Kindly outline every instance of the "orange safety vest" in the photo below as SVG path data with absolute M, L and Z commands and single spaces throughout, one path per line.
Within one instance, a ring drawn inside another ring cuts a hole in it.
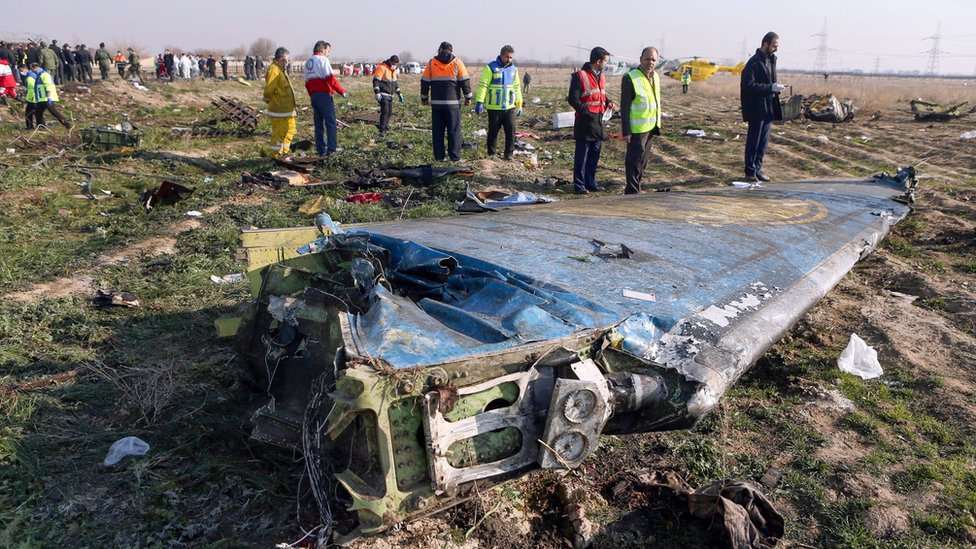
M 603 114 L 606 110 L 606 86 L 604 74 L 602 72 L 597 79 L 590 71 L 581 69 L 576 71 L 582 87 L 581 100 L 582 105 L 590 112 L 599 114 Z

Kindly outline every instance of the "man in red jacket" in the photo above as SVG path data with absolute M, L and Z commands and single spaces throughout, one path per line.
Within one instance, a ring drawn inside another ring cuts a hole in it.
M 337 93 L 348 99 L 348 94 L 339 82 L 332 70 L 328 56 L 331 50 L 330 44 L 320 40 L 314 44 L 313 55 L 306 62 L 304 66 L 304 76 L 306 89 L 310 96 L 313 112 L 313 119 L 315 130 L 315 140 L 317 155 L 323 156 L 337 152 L 337 124 L 333 94 Z

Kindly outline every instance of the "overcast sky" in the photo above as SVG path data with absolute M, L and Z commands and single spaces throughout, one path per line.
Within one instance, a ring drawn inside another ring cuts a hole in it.
M 514 45 L 517 57 L 556 62 L 568 56 L 580 59 L 587 54 L 577 49 L 601 45 L 616 54 L 637 59 L 642 45 L 659 45 L 665 58 L 692 56 L 741 60 L 756 49 L 764 32 L 774 30 L 782 37 L 779 55 L 781 68 L 815 69 L 820 32 L 827 21 L 827 70 L 843 69 L 925 71 L 936 30 L 941 20 L 940 73 L 976 75 L 976 0 L 847 0 L 736 2 L 718 0 L 648 1 L 600 0 L 549 0 L 516 2 L 478 1 L 443 3 L 382 0 L 323 2 L 235 0 L 170 0 L 163 2 L 96 0 L 46 0 L 42 2 L 5 2 L 0 21 L 0 36 L 16 39 L 28 36 L 42 36 L 73 44 L 133 43 L 146 55 L 162 50 L 164 45 L 194 48 L 232 49 L 266 36 L 303 58 L 317 38 L 333 43 L 333 59 L 377 60 L 407 50 L 419 59 L 430 58 L 441 40 L 451 41 L 459 57 L 491 59 L 505 42 Z

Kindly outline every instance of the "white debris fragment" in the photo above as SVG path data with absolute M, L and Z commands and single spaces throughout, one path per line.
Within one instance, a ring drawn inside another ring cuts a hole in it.
M 968 131 L 961 134 L 960 137 L 962 139 L 972 139 L 976 138 L 976 130 L 972 130 L 974 131 Z
M 685 135 L 695 137 L 705 137 L 706 133 L 702 130 L 698 129 L 690 129 L 686 130 Z
M 850 342 L 840 356 L 837 363 L 839 368 L 843 371 L 857 376 L 863 379 L 871 379 L 879 377 L 883 372 L 877 357 L 877 353 L 875 349 L 869 346 L 855 333 L 851 335 Z
M 634 299 L 651 302 L 655 302 L 656 298 L 654 294 L 636 291 L 627 289 L 622 289 L 622 295 L 627 298 Z
M 116 441 L 110 448 L 103 462 L 103 466 L 111 466 L 116 464 L 126 457 L 131 456 L 145 455 L 150 449 L 149 444 L 137 437 L 129 436 Z
M 194 211 L 189 211 L 184 214 L 187 216 L 192 217 L 196 217 L 198 218 L 203 216 L 203 212 L 192 210 Z
M 816 137 L 816 140 L 823 143 L 829 143 L 829 139 L 827 136 L 821 135 Z
M 216 284 L 229 284 L 243 281 L 245 279 L 245 275 L 241 273 L 234 273 L 220 277 L 213 275 L 209 276 L 211 281 Z
M 748 188 L 761 187 L 761 182 L 751 182 L 733 181 L 732 184 L 735 188 Z

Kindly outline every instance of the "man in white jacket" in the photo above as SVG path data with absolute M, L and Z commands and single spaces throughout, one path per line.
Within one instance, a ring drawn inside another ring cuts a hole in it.
M 333 98 L 333 94 L 338 93 L 347 99 L 348 95 L 333 72 L 328 56 L 331 50 L 330 44 L 320 40 L 313 46 L 313 54 L 306 62 L 304 66 L 304 77 L 306 89 L 310 96 L 313 112 L 313 119 L 315 130 L 315 140 L 317 155 L 323 156 L 337 152 L 337 123 Z

